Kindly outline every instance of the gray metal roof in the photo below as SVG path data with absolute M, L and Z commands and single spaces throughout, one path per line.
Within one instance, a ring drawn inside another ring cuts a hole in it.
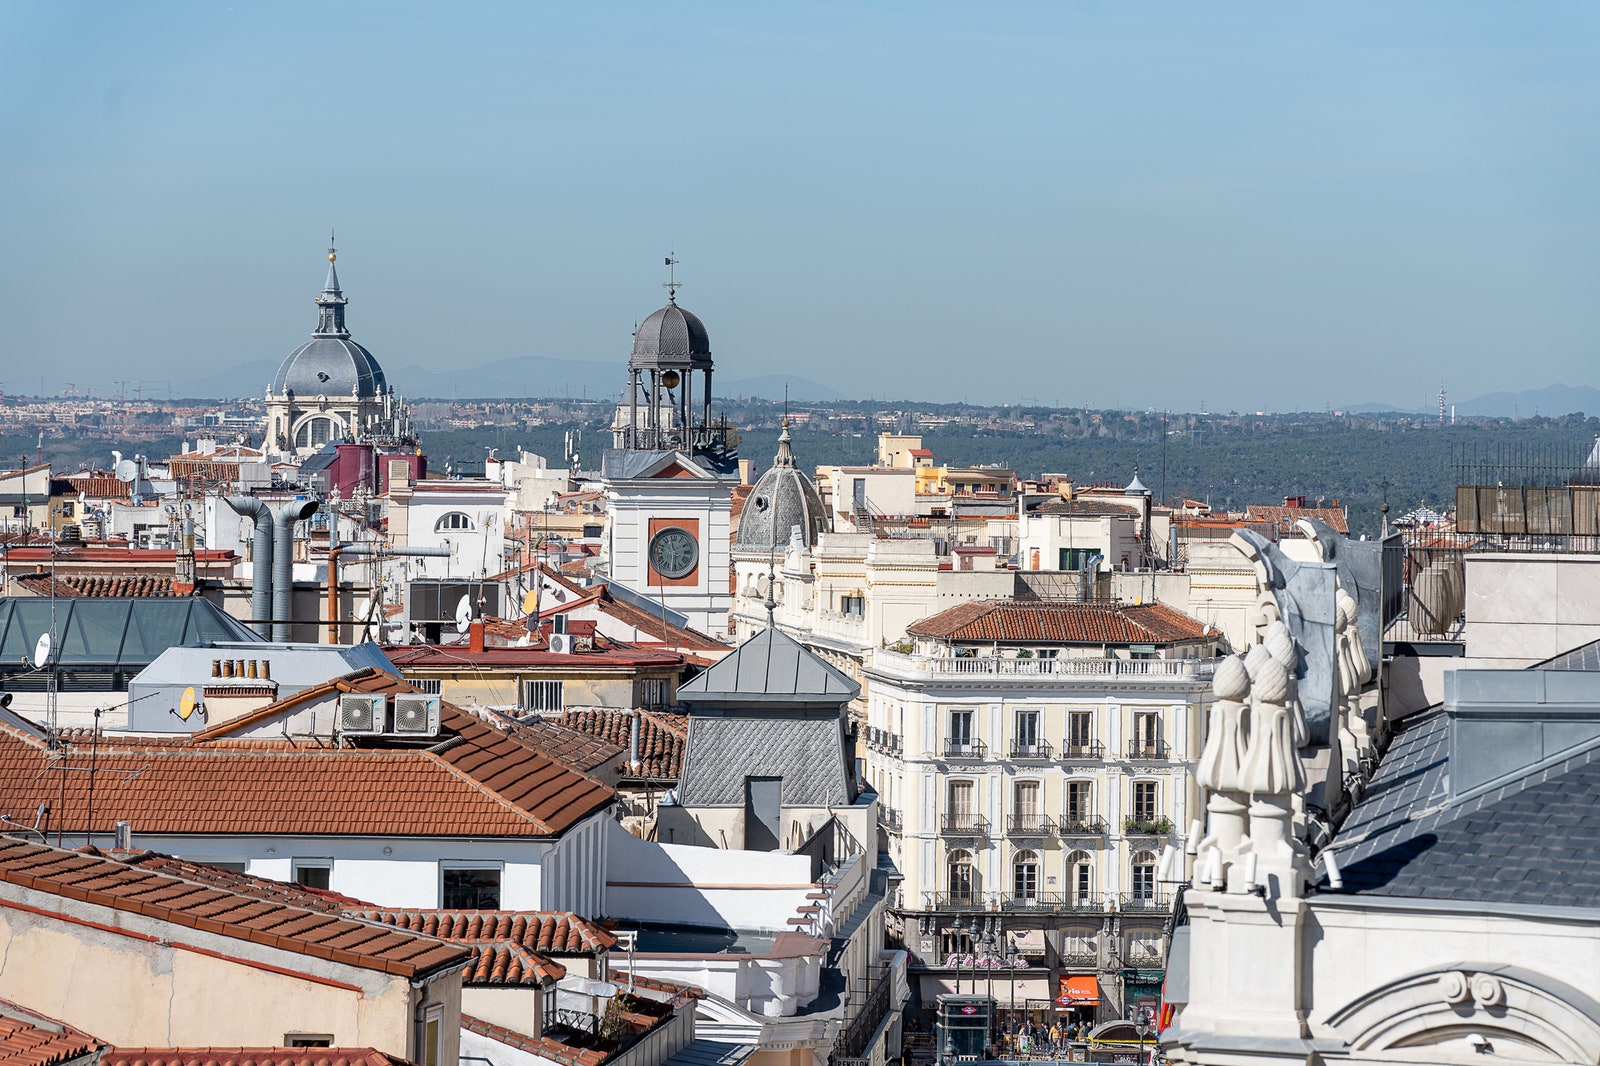
M 674 301 L 650 315 L 636 330 L 629 366 L 635 368 L 648 368 L 662 366 L 709 368 L 713 365 L 707 330 L 698 317 L 680 307 Z
M 755 716 L 697 716 L 691 711 L 679 788 L 679 803 L 686 807 L 744 805 L 747 777 L 781 777 L 781 804 L 785 807 L 845 806 L 852 801 L 841 715 L 793 711 Z
M 775 627 L 769 627 L 744 641 L 735 651 L 678 689 L 679 698 L 693 709 L 696 704 L 737 704 L 758 707 L 763 704 L 809 704 L 821 707 L 840 707 L 858 695 L 861 686 Z
M 0 661 L 7 669 L 32 659 L 39 636 L 51 630 L 53 602 L 55 633 L 51 661 L 65 667 L 86 666 L 140 669 L 151 663 L 173 646 L 209 641 L 260 642 L 261 638 L 245 625 L 227 615 L 209 601 L 199 597 L 95 597 L 52 600 L 44 597 L 0 598 Z
M 787 545 L 794 527 L 800 527 L 806 546 L 814 546 L 819 535 L 828 529 L 827 512 L 815 483 L 795 464 L 789 431 L 786 425 L 780 436 L 778 449 L 773 465 L 757 480 L 741 512 L 734 542 L 741 549 L 767 551 Z
M 1556 758 L 1534 763 L 1520 776 L 1450 801 L 1451 718 L 1438 706 L 1406 719 L 1363 797 L 1341 829 L 1335 845 L 1346 893 L 1524 905 L 1593 906 L 1600 872 L 1600 754 L 1600 740 L 1589 741 Z
M 1532 670 L 1555 671 L 1574 671 L 1593 672 L 1600 671 L 1600 640 L 1574 648 L 1528 668 Z
M 342 337 L 316 336 L 293 351 L 279 367 L 272 391 L 280 395 L 289 389 L 302 398 L 323 395 L 335 398 L 348 396 L 375 397 L 388 387 L 384 372 L 370 352 L 361 345 Z

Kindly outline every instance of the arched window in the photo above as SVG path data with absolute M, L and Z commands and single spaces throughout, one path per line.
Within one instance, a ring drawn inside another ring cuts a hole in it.
M 1037 853 L 1030 851 L 1020 851 L 1015 856 L 1013 862 L 1013 894 L 1018 904 L 1029 905 L 1037 902 L 1039 895 L 1039 862 Z
M 1087 852 L 1079 850 L 1068 856 L 1066 868 L 1069 902 L 1076 907 L 1093 907 L 1096 902 L 1094 887 L 1094 875 L 1092 858 Z
M 296 432 L 295 445 L 298 449 L 320 448 L 341 434 L 339 425 L 332 418 L 319 416 L 308 419 L 302 423 Z
M 970 852 L 963 850 L 956 850 L 949 853 L 948 860 L 948 893 L 952 902 L 970 904 L 978 902 L 980 898 L 980 890 L 979 879 Z
M 464 531 L 475 531 L 476 527 L 472 519 L 468 514 L 458 511 L 453 511 L 442 515 L 435 524 L 435 532 Z
M 1131 895 L 1133 900 L 1143 903 L 1153 904 L 1157 900 L 1156 883 L 1156 856 L 1150 851 L 1142 851 L 1134 854 L 1132 861 Z

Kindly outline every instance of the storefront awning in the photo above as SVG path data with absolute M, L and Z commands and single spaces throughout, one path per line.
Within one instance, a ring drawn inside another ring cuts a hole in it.
M 1091 975 L 1070 975 L 1061 977 L 1056 1001 L 1059 1008 L 1098 1004 L 1100 997 L 1097 977 Z
M 1048 977 L 1034 978 L 1017 978 L 1014 987 L 1008 974 L 1003 981 L 998 973 L 994 985 L 993 994 L 997 1007 L 1002 1010 L 1014 1007 L 1019 1010 L 1024 1009 L 1029 1001 L 1039 1002 L 1051 999 L 1051 983 Z
M 1046 944 L 1043 930 L 1037 929 L 1018 931 L 1012 935 L 1017 952 L 1024 956 L 1033 957 L 1044 956 L 1046 952 Z

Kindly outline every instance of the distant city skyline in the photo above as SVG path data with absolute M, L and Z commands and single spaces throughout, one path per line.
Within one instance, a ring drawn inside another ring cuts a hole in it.
M 851 397 L 1189 410 L 1315 410 L 1371 402 L 1423 408 L 1444 381 L 1452 399 L 1595 380 L 1600 233 L 1594 202 L 1600 147 L 1589 134 L 1600 99 L 1600 10 L 1583 3 L 1351 3 L 1320 11 L 1266 3 L 1128 8 L 1104 4 L 751 6 L 266 4 L 237 2 L 151 5 L 17 3 L 0 8 L 3 230 L 0 390 L 184 380 L 238 368 L 241 394 L 264 391 L 256 365 L 281 360 L 311 332 L 330 227 L 336 229 L 352 334 L 389 368 L 473 368 L 521 356 L 614 365 L 620 392 L 632 324 L 662 304 L 667 250 L 681 258 L 682 301 L 707 322 L 719 380 L 802 377 Z

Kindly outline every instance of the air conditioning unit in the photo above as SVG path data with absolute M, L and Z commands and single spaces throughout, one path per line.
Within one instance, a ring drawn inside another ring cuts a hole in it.
M 439 696 L 427 695 L 397 695 L 394 700 L 393 733 L 406 736 L 434 736 L 439 733 L 441 721 L 441 700 Z
M 574 639 L 569 633 L 552 633 L 548 639 L 548 650 L 553 653 L 564 654 L 570 654 L 574 649 Z
M 379 735 L 384 731 L 385 721 L 386 697 L 382 695 L 356 694 L 342 695 L 339 702 L 339 732 L 344 735 Z

